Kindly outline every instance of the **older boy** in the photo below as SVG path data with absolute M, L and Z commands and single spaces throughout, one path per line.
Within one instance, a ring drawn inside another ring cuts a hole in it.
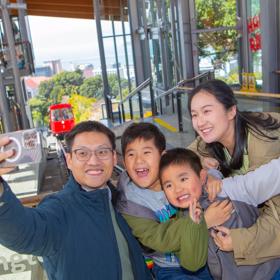
M 132 235 L 126 223 L 120 214 L 116 212 L 111 202 L 114 191 L 108 182 L 111 176 L 116 159 L 115 144 L 115 137 L 112 131 L 100 123 L 92 121 L 88 121 L 77 124 L 66 137 L 66 143 L 68 147 L 67 160 L 68 168 L 73 172 L 63 190 L 47 198 L 36 208 L 27 208 L 22 206 L 20 202 L 11 191 L 7 183 L 2 180 L 0 187 L 0 243 L 18 252 L 43 256 L 45 269 L 50 280 L 78 280 L 104 279 L 133 280 L 151 279 L 144 262 L 139 245 Z M 12 150 L 5 152 L 0 152 L 0 162 L 13 155 Z M 10 139 L 0 138 L 0 148 L 8 143 Z M 4 174 L 8 170 L 0 169 L 0 174 Z
M 191 206 L 193 201 L 199 201 L 203 208 L 208 208 L 209 202 L 202 190 L 202 186 L 205 182 L 206 175 L 201 165 L 199 157 L 193 151 L 180 148 L 167 151 L 162 157 L 160 163 L 160 177 L 163 189 L 170 203 L 174 206 L 183 210 L 183 214 Z M 235 264 L 233 254 L 231 253 L 220 251 L 211 238 L 209 242 L 208 262 L 209 268 L 214 279 L 234 279 L 270 280 L 278 269 L 280 265 L 280 259 L 277 259 L 253 266 L 238 266 Z M 230 228 L 247 227 L 254 223 L 258 216 L 258 211 L 256 207 L 239 201 L 232 201 L 235 210 L 230 219 L 224 224 Z M 230 190 L 226 190 L 230 199 L 231 197 Z
M 208 271 L 205 267 L 207 255 L 208 232 L 204 220 L 199 223 L 193 222 L 189 216 L 183 218 L 174 222 L 170 220 L 175 214 L 177 210 L 169 204 L 162 190 L 158 175 L 159 175 L 159 162 L 166 145 L 164 136 L 155 125 L 148 123 L 134 123 L 127 128 L 122 136 L 122 149 L 126 171 L 121 175 L 118 186 L 122 194 L 118 206 L 136 236 L 142 244 L 154 250 L 147 251 L 144 255 L 152 257 L 154 264 L 153 270 L 155 274 L 156 279 L 211 279 Z M 158 223 L 148 225 L 155 220 Z M 181 258 L 179 263 L 177 257 Z M 178 254 L 179 250 L 183 254 Z M 180 267 L 180 264 L 186 268 Z

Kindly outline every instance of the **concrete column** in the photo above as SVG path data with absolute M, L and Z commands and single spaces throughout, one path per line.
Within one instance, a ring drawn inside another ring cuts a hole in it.
M 279 77 L 274 71 L 279 69 L 279 46 L 277 46 L 277 37 L 279 37 L 279 19 L 278 21 L 279 13 L 279 7 L 276 0 L 260 0 L 260 12 L 261 30 L 262 52 L 262 64 L 263 86 L 263 92 L 269 92 L 274 93 L 279 92 Z
M 191 78 L 194 77 L 195 73 L 194 66 L 194 58 L 192 46 L 191 20 L 189 4 L 189 1 L 183 0 L 178 0 L 178 9 L 179 13 L 178 18 L 179 20 L 181 44 L 182 60 L 183 75 L 183 79 Z

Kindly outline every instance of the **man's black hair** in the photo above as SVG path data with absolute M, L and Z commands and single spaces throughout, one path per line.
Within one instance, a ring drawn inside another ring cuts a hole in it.
M 86 132 L 96 132 L 101 133 L 107 136 L 111 144 L 113 150 L 117 149 L 116 148 L 115 139 L 115 135 L 111 130 L 101 123 L 96 121 L 85 121 L 80 123 L 79 123 L 72 128 L 72 130 L 65 135 L 65 140 L 67 148 L 67 152 L 71 151 L 73 145 L 74 139 L 77 135 Z

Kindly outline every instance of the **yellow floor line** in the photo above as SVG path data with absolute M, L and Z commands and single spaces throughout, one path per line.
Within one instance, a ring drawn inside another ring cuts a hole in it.
M 154 118 L 154 121 L 166 129 L 174 133 L 179 131 L 176 129 L 178 128 L 176 128 L 168 123 L 159 118 Z

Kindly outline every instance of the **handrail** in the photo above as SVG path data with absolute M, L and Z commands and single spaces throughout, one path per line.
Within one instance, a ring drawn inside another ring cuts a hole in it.
M 152 79 L 150 78 L 149 78 L 142 83 L 129 93 L 129 95 L 124 98 L 126 99 L 123 99 L 123 100 L 119 102 L 119 105 L 123 104 L 124 102 L 133 96 L 141 90 L 151 83 Z
M 204 72 L 200 74 L 189 79 L 187 79 L 187 82 L 191 82 L 201 78 L 205 76 L 207 76 L 211 74 L 212 73 L 214 72 L 212 71 L 206 71 L 208 72 Z
M 205 76 L 208 76 L 211 72 L 212 71 L 208 71 L 206 72 L 205 72 L 189 79 L 187 79 L 179 81 L 177 85 L 170 89 L 166 91 L 155 97 L 155 99 L 158 99 L 163 97 L 171 93 L 173 93 L 174 90 L 179 88 L 185 84 L 185 83 L 189 83 L 196 80 L 201 78 Z
M 170 89 L 166 91 L 155 97 L 155 100 L 163 97 L 164 96 L 165 96 L 171 93 L 176 89 L 182 85 L 183 84 L 187 82 L 189 80 L 183 80 L 179 81 L 177 85 Z

